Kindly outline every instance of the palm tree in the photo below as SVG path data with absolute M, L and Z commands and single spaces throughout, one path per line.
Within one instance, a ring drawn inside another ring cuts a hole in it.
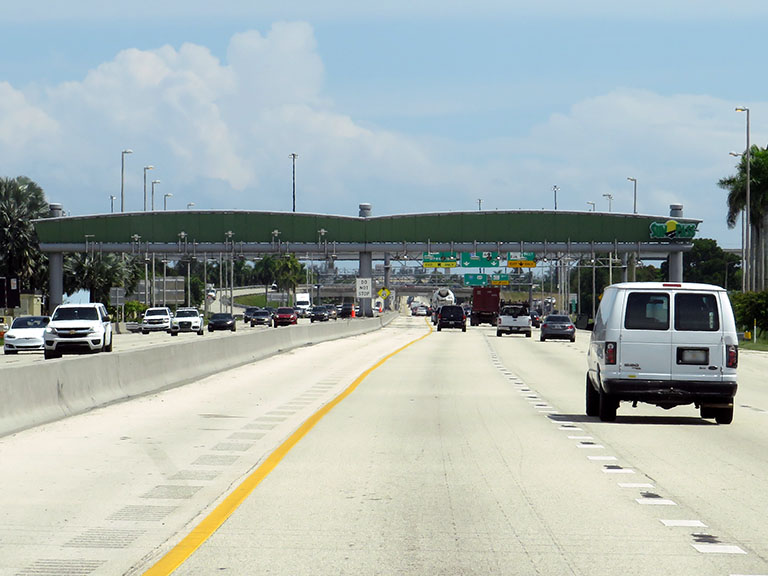
M 37 184 L 25 177 L 17 177 L 16 179 L 0 178 L 0 276 L 18 278 L 22 289 L 32 291 L 37 289 L 45 291 L 47 286 L 45 270 L 48 260 L 40 251 L 32 220 L 46 217 L 50 211 L 43 191 Z
M 265 286 L 265 306 L 268 302 L 268 294 L 270 287 L 276 280 L 276 274 L 277 262 L 274 257 L 267 255 L 255 263 L 254 268 L 254 275 L 255 281 Z
M 751 269 L 758 273 L 759 285 L 764 289 L 764 279 L 766 267 L 766 230 L 768 230 L 768 148 L 762 149 L 758 146 L 751 146 L 750 151 L 751 160 L 750 167 L 750 233 L 750 251 Z M 746 206 L 746 154 L 742 154 L 740 161 L 737 174 L 723 178 L 718 181 L 718 186 L 728 191 L 727 203 L 728 209 L 726 220 L 729 228 L 735 228 L 739 216 Z
M 293 253 L 277 260 L 276 271 L 276 281 L 279 289 L 284 292 L 289 291 L 293 293 L 295 298 L 296 287 L 304 278 L 305 272 L 304 265 L 299 262 Z
M 90 294 L 90 302 L 99 302 L 109 305 L 109 291 L 114 286 L 122 286 L 126 278 L 130 278 L 134 272 L 129 269 L 133 266 L 114 254 L 99 254 L 77 253 L 67 257 L 64 262 L 64 290 L 67 295 L 71 295 L 79 290 L 88 290 Z

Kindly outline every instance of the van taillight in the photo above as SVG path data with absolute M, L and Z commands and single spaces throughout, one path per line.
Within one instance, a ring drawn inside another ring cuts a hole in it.
M 737 368 L 738 364 L 738 345 L 726 345 L 726 367 L 731 368 Z
M 616 364 L 617 360 L 616 355 L 616 342 L 605 342 L 605 364 Z

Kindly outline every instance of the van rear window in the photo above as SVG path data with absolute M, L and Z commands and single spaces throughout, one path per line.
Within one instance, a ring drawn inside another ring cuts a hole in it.
M 675 330 L 684 331 L 717 331 L 720 329 L 719 322 L 719 316 L 716 297 L 714 294 L 681 293 L 675 295 Z
M 668 330 L 670 325 L 669 316 L 669 295 L 665 293 L 639 292 L 632 292 L 628 294 L 624 325 L 626 329 L 645 330 Z

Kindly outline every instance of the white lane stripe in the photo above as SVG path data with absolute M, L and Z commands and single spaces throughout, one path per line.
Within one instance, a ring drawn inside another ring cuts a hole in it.
M 650 483 L 619 483 L 618 486 L 622 488 L 654 488 L 654 485 Z
M 718 544 L 691 544 L 698 551 L 702 553 L 713 554 L 747 554 L 744 550 L 739 547 L 734 545 Z
M 568 436 L 568 439 L 573 440 L 593 440 L 593 437 L 591 436 Z
M 581 443 L 577 445 L 579 448 L 586 449 L 604 449 L 604 445 L 594 444 L 587 444 Z
M 614 456 L 588 456 L 587 458 L 592 461 L 615 461 L 618 459 Z
M 698 520 L 670 520 L 660 519 L 660 521 L 664 526 L 671 527 L 698 527 L 705 528 L 709 526 Z
M 583 429 L 578 427 L 568 426 L 562 426 L 558 429 L 564 431 L 583 431 Z
M 642 505 L 650 505 L 673 506 L 678 506 L 674 501 L 668 499 L 658 498 L 637 498 L 636 502 Z
M 617 468 L 619 469 L 611 468 L 603 468 L 603 472 L 609 474 L 633 474 L 636 472 L 632 469 L 624 468 Z

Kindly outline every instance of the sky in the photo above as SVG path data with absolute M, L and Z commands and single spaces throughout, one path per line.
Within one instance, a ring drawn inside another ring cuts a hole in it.
M 638 2 L 552 0 L 544 4 L 514 0 L 357 2 L 296 0 L 289 3 L 180 1 L 113 3 L 92 0 L 17 2 L 0 0 L 0 177 L 28 176 L 72 216 L 120 211 L 122 186 L 125 212 L 144 210 L 144 174 L 151 208 L 151 182 L 156 179 L 154 209 L 201 209 L 292 211 L 294 154 L 297 211 L 357 216 L 359 203 L 372 203 L 374 215 L 473 210 L 553 210 L 556 192 L 558 210 L 580 211 L 633 212 L 635 177 L 638 213 L 668 216 L 670 203 L 683 203 L 685 216 L 702 219 L 697 237 L 714 238 L 724 248 L 741 247 L 741 227 L 726 228 L 726 193 L 716 181 L 735 173 L 738 159 L 728 155 L 746 148 L 746 116 L 734 108 L 749 107 L 751 143 L 768 146 L 768 80 L 762 61 L 768 5 L 764 0 L 649 0 Z

